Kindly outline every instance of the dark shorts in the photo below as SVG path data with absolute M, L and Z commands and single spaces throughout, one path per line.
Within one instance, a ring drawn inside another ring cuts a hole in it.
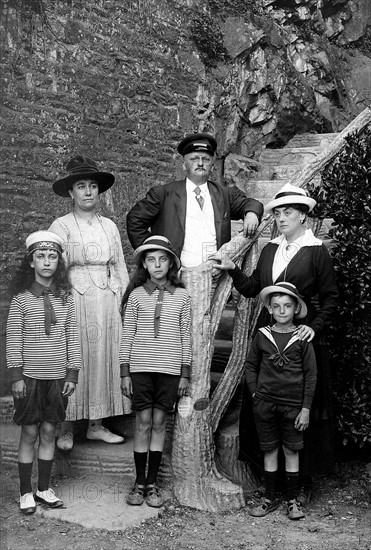
M 161 373 L 144 373 L 131 373 L 133 388 L 133 403 L 134 409 L 138 411 L 150 408 L 155 408 L 169 412 L 173 411 L 177 396 L 180 376 Z
M 260 443 L 260 447 L 262 451 L 271 451 L 282 445 L 291 450 L 296 451 L 303 448 L 303 432 L 296 430 L 294 426 L 295 420 L 302 408 L 278 405 L 255 397 L 253 400 L 253 405 L 255 421 Z
M 24 377 L 26 388 L 26 396 L 21 399 L 14 399 L 15 413 L 13 419 L 17 425 L 31 425 L 46 422 L 54 423 L 63 422 L 65 419 L 65 411 L 68 402 L 68 398 L 62 396 L 62 392 L 65 381 L 64 379 L 50 380 L 41 380 Z

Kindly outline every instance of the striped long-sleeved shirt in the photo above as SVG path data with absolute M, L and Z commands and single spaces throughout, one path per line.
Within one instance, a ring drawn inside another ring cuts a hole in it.
M 138 372 L 158 372 L 167 374 L 188 376 L 191 362 L 190 317 L 190 298 L 185 289 L 177 287 L 168 286 L 164 293 L 158 334 L 155 338 L 154 325 L 155 308 L 159 291 L 156 285 L 147 282 L 145 286 L 141 286 L 133 290 L 129 297 L 125 312 L 120 353 L 121 375 L 128 373 L 128 365 L 131 373 Z
M 81 354 L 76 322 L 75 307 L 72 297 L 70 295 L 65 302 L 50 291 L 50 301 L 54 309 L 57 321 L 51 328 L 49 336 L 45 332 L 45 320 L 44 299 L 41 291 L 45 288 L 41 285 L 33 285 L 32 289 L 18 294 L 12 300 L 8 317 L 6 333 L 6 354 L 10 377 L 13 382 L 21 380 L 23 376 L 38 379 L 65 379 L 77 383 L 78 374 L 81 364 Z

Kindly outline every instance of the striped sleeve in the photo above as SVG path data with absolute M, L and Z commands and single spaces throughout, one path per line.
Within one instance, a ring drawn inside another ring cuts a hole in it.
M 136 331 L 138 319 L 138 302 L 135 300 L 133 292 L 129 296 L 126 306 L 124 317 L 122 334 L 119 357 L 120 365 L 130 365 L 130 359 L 131 351 Z
M 191 304 L 191 300 L 188 294 L 185 294 L 184 298 L 184 302 L 181 310 L 180 321 L 180 329 L 182 348 L 182 367 L 186 367 L 190 368 L 191 362 Z M 182 375 L 186 370 L 182 368 Z
M 68 301 L 68 310 L 66 322 L 66 336 L 67 358 L 67 369 L 76 371 L 80 370 L 82 361 L 81 353 L 81 349 L 78 332 L 77 325 L 75 305 L 72 296 L 69 296 Z
M 23 359 L 23 345 L 24 323 L 24 315 L 21 303 L 17 296 L 12 299 L 10 307 L 6 329 L 6 355 L 7 367 L 12 370 L 9 371 L 11 381 L 15 382 L 22 379 Z

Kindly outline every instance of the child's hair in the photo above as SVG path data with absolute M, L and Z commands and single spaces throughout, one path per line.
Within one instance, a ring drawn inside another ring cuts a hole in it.
M 23 258 L 20 265 L 18 267 L 10 284 L 10 288 L 11 296 L 15 296 L 17 294 L 25 291 L 30 288 L 30 287 L 35 280 L 35 273 L 30 264 L 32 260 L 32 254 L 26 254 Z M 68 275 L 68 270 L 66 267 L 63 257 L 58 252 L 58 259 L 57 268 L 53 276 L 53 282 L 56 286 L 58 297 L 62 298 L 64 302 L 70 293 L 71 285 Z
M 143 265 L 143 261 L 148 253 L 156 251 L 155 247 L 153 250 L 147 250 L 142 253 L 139 257 L 136 262 L 136 268 L 134 272 L 130 278 L 129 284 L 123 296 L 121 306 L 121 312 L 123 316 L 126 303 L 128 299 L 131 292 L 136 288 L 143 285 L 147 281 L 149 277 L 148 272 Z M 183 288 L 185 287 L 184 283 L 179 279 L 178 270 L 177 266 L 174 260 L 167 274 L 167 279 L 173 286 Z M 171 260 L 173 256 L 167 252 L 166 253 Z

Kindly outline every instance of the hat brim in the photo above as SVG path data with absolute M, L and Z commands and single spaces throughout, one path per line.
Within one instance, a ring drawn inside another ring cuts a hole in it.
M 309 207 L 309 212 L 313 210 L 314 206 L 316 205 L 316 201 L 309 197 L 297 195 L 286 195 L 271 201 L 265 205 L 264 210 L 264 214 L 272 214 L 274 209 L 281 206 L 292 204 L 301 204 L 305 205 Z
M 287 294 L 295 298 L 298 302 L 300 306 L 300 310 L 295 316 L 298 320 L 306 317 L 308 312 L 307 307 L 303 299 L 293 292 L 280 286 L 274 285 L 266 287 L 260 292 L 260 296 L 262 300 L 265 307 L 269 307 L 269 296 L 274 293 Z
M 152 243 L 148 243 L 150 244 L 144 244 L 140 246 L 136 249 L 135 250 L 133 254 L 133 259 L 137 261 L 138 261 L 142 253 L 149 250 L 163 250 L 165 251 L 174 257 L 176 265 L 178 269 L 178 271 L 181 267 L 181 263 L 180 259 L 175 253 L 164 246 Z
M 62 197 L 70 197 L 69 190 L 71 190 L 74 183 L 82 180 L 89 179 L 93 180 L 97 182 L 99 187 L 99 194 L 100 194 L 106 191 L 114 184 L 115 178 L 113 174 L 106 172 L 87 172 L 83 173 L 73 174 L 65 177 L 54 182 L 52 187 L 54 192 L 58 195 Z

